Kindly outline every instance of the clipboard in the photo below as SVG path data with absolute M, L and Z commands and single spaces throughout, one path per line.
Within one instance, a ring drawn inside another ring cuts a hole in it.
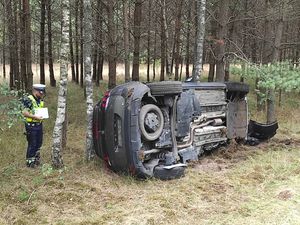
M 48 108 L 39 108 L 35 110 L 35 115 L 38 116 L 42 117 L 44 119 L 48 119 L 49 117 Z

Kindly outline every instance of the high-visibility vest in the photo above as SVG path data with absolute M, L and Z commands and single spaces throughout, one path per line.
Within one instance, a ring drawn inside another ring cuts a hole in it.
M 32 108 L 29 112 L 34 115 L 35 114 L 35 110 L 41 108 L 45 107 L 44 106 L 44 104 L 43 100 L 40 100 L 40 101 L 39 105 L 33 95 L 29 95 L 28 98 L 31 100 L 32 104 Z M 27 117 L 24 118 L 26 118 L 26 122 L 42 122 L 42 120 L 38 120 Z

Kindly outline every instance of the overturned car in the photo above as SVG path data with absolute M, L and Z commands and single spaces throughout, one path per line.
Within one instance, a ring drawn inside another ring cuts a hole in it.
M 249 91 L 249 85 L 236 82 L 218 83 L 194 83 L 190 82 L 184 83 L 173 81 L 164 81 L 144 84 L 139 82 L 131 82 L 120 85 L 106 92 L 102 100 L 95 105 L 93 116 L 93 136 L 96 153 L 100 158 L 104 160 L 111 169 L 117 172 L 124 172 L 142 178 L 154 177 L 165 180 L 181 177 L 188 162 L 197 160 L 205 151 L 211 151 L 233 139 L 240 140 L 250 140 L 253 144 L 259 139 L 268 139 L 275 135 L 278 124 L 274 123 L 269 125 L 261 124 L 251 121 L 249 127 L 247 100 L 246 96 Z

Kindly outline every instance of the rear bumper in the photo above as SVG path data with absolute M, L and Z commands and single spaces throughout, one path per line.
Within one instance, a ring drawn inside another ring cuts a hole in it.
M 142 147 L 142 143 L 138 120 L 143 96 L 151 90 L 144 84 L 137 82 L 130 82 L 116 87 L 110 91 L 109 100 L 105 108 L 100 110 L 96 107 L 101 103 L 97 104 L 94 109 L 94 119 L 93 123 L 95 128 L 94 135 L 95 148 L 98 156 L 107 162 L 111 169 L 117 172 L 129 173 L 139 177 L 146 177 L 153 176 L 153 171 L 146 169 L 140 159 L 139 152 Z

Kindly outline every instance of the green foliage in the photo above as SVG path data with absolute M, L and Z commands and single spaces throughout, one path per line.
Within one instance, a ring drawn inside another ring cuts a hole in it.
M 19 97 L 22 93 L 23 92 L 12 90 L 11 91 L 7 83 L 3 83 L 5 84 L 0 84 L 0 128 L 2 132 L 5 128 L 10 128 L 18 121 L 22 119 L 23 119 L 22 112 L 22 104 L 19 98 Z
M 30 194 L 26 190 L 22 189 L 20 192 L 18 197 L 20 202 L 24 202 L 28 200 L 30 198 Z
M 43 164 L 42 169 L 42 173 L 44 177 L 51 176 L 49 175 L 53 174 L 54 170 L 52 166 L 49 164 Z
M 239 75 L 247 79 L 258 79 L 257 87 L 263 89 L 281 90 L 287 92 L 300 92 L 300 67 L 294 67 L 293 63 L 287 62 L 278 62 L 272 64 L 262 65 L 252 64 L 238 63 L 231 67 L 231 74 Z

